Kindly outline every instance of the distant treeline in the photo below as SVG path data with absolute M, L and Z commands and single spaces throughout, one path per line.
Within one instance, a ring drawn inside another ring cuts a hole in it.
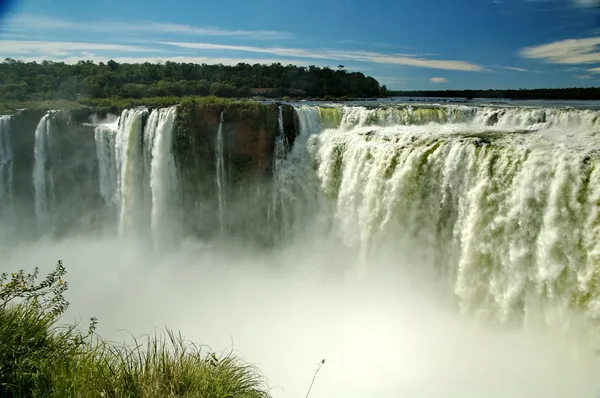
M 84 98 L 135 98 L 173 96 L 191 96 L 246 97 L 259 96 L 269 98 L 289 96 L 317 98 L 336 97 L 377 97 L 387 95 L 387 90 L 375 79 L 358 72 L 347 72 L 341 64 L 336 70 L 314 66 L 302 67 L 292 65 L 284 66 L 278 63 L 268 65 L 239 63 L 235 66 L 167 62 L 163 63 L 122 64 L 113 61 L 95 63 L 91 61 L 81 61 L 76 64 L 67 64 L 60 62 L 44 61 L 40 63 L 20 61 L 8 58 L 0 64 L 0 101 L 78 100 Z
M 389 91 L 387 95 L 402 97 L 439 97 L 446 98 L 450 97 L 471 99 L 476 98 L 491 98 L 506 99 L 525 100 L 532 99 L 555 100 L 600 100 L 600 87 L 596 88 L 569 88 L 547 89 L 529 89 L 507 90 L 456 90 L 434 91 Z

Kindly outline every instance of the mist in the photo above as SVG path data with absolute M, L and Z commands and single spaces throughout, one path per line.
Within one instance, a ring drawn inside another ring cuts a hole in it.
M 299 240 L 283 248 L 269 250 L 223 241 L 208 244 L 193 240 L 185 241 L 175 252 L 157 254 L 144 242 L 124 239 L 75 237 L 59 241 L 40 241 L 5 250 L 0 271 L 29 270 L 38 265 L 43 273 L 51 270 L 57 260 L 62 259 L 68 271 L 70 309 L 62 320 L 67 323 L 80 321 L 83 326 L 92 315 L 99 318 L 98 333 L 106 339 L 121 342 L 169 327 L 182 333 L 184 337 L 217 351 L 231 350 L 245 360 L 257 365 L 267 378 L 274 397 L 304 397 L 319 360 L 326 359 L 311 393 L 310 397 L 566 397 L 591 397 L 599 390 L 600 358 L 595 358 L 592 350 L 577 350 L 577 335 L 546 328 L 526 327 L 511 328 L 477 323 L 459 314 L 443 285 L 431 277 L 429 266 L 395 251 L 372 256 L 361 267 L 354 252 L 337 244 L 334 239 Z

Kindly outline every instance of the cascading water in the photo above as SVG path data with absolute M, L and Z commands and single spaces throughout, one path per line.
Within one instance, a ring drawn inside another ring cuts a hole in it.
M 307 143 L 316 164 L 319 189 L 333 204 L 333 229 L 349 247 L 367 247 L 371 252 L 389 245 L 435 264 L 450 284 L 462 310 L 502 322 L 519 321 L 564 324 L 560 314 L 575 308 L 585 313 L 589 319 L 600 320 L 600 275 L 599 258 L 600 214 L 597 200 L 600 196 L 600 143 L 592 138 L 600 129 L 598 113 L 590 111 L 575 111 L 570 117 L 554 110 L 539 111 L 534 118 L 527 109 L 519 118 L 516 110 L 507 110 L 491 128 L 488 123 L 478 124 L 477 111 L 469 122 L 440 124 L 437 110 L 431 112 L 430 125 L 390 125 L 389 118 L 365 120 L 374 112 L 393 113 L 389 110 L 341 109 L 343 117 L 340 129 L 331 129 L 310 137 Z M 555 129 L 573 124 L 578 119 L 578 128 L 586 131 L 577 139 L 565 137 Z M 506 134 L 506 128 L 534 128 L 538 130 L 520 134 Z
M 40 120 L 35 131 L 34 157 L 33 176 L 35 212 L 39 230 L 43 232 L 46 228 L 50 226 L 50 198 L 53 193 L 53 178 L 47 170 L 47 164 L 49 160 L 51 141 L 53 137 L 53 129 L 52 116 L 49 112 Z
M 177 109 L 176 107 L 160 109 L 157 124 L 156 132 L 153 138 L 152 155 L 150 178 L 150 185 L 152 193 L 152 204 L 151 227 L 155 245 L 160 247 L 168 241 L 173 240 L 176 226 L 176 220 L 173 213 L 178 202 L 176 198 L 178 185 L 173 148 L 173 133 Z
M 311 170 L 311 158 L 309 144 L 309 138 L 314 134 L 318 134 L 321 130 L 319 107 L 302 106 L 295 109 L 299 124 L 299 132 L 290 151 L 278 160 L 273 177 L 273 197 L 277 198 L 277 203 L 273 206 L 272 214 L 277 214 L 279 218 L 277 236 L 290 237 L 299 229 L 304 227 L 303 223 L 315 213 L 314 209 L 318 208 L 318 200 L 319 194 L 317 190 L 318 185 L 314 178 L 314 174 Z M 275 150 L 281 151 L 285 142 L 283 136 Z M 281 152 L 275 155 L 280 156 Z
M 288 143 L 285 134 L 282 107 L 280 106 L 278 110 L 278 121 L 277 123 L 278 131 L 275 142 L 273 157 L 273 186 L 271 202 L 268 213 L 270 227 L 275 231 L 278 227 L 279 223 L 283 226 L 281 229 L 284 234 L 287 229 L 285 226 L 289 223 L 285 218 L 285 214 L 280 213 L 283 204 L 282 201 L 282 193 L 280 187 L 283 185 L 281 180 L 285 178 L 282 172 L 283 163 L 286 157 L 288 149 Z M 278 235 L 275 240 L 279 240 Z
M 95 134 L 96 154 L 98 159 L 99 189 L 109 214 L 111 215 L 111 221 L 114 221 L 113 217 L 117 216 L 120 204 L 119 182 L 116 147 L 116 142 L 118 131 L 118 120 L 115 124 L 102 125 L 95 127 Z
M 141 233 L 139 229 L 140 224 L 144 217 L 143 210 L 139 206 L 143 197 L 142 187 L 143 169 L 144 171 L 142 148 L 142 139 L 143 119 L 148 113 L 146 108 L 138 109 L 127 110 L 123 111 L 120 120 L 119 130 L 117 134 L 116 141 L 117 166 L 119 179 L 118 182 L 120 197 L 120 212 L 119 231 L 120 235 L 137 234 Z
M 12 131 L 11 126 L 11 116 L 0 116 L 0 215 L 3 219 L 13 221 L 14 215 L 13 190 L 13 151 L 11 139 L 11 135 Z
M 453 106 L 323 107 L 301 105 L 294 108 L 298 131 L 292 146 L 288 146 L 281 107 L 278 111 L 273 158 L 273 187 L 263 199 L 268 206 L 268 224 L 278 243 L 293 242 L 300 232 L 312 237 L 320 232 L 363 255 L 359 260 L 368 269 L 370 256 L 383 251 L 408 253 L 420 263 L 434 264 L 437 275 L 444 280 L 462 311 L 502 322 L 529 322 L 560 323 L 561 313 L 575 309 L 589 320 L 600 321 L 600 208 L 600 141 L 600 112 L 585 110 Z M 178 179 L 173 151 L 176 107 L 152 110 L 139 108 L 123 111 L 118 124 L 97 126 L 94 132 L 98 162 L 99 191 L 106 207 L 115 215 L 120 234 L 152 235 L 156 247 L 177 235 Z M 36 128 L 33 175 L 35 213 L 41 226 L 50 221 L 52 173 L 48 168 L 53 131 L 51 114 L 44 116 Z M 235 227 L 236 214 L 227 214 L 236 187 L 229 187 L 226 161 L 231 155 L 224 128 L 225 114 L 221 112 L 214 142 L 214 172 L 215 195 L 206 201 L 217 201 L 219 228 L 222 234 Z M 11 154 L 9 117 L 2 117 L 0 125 L 0 192 L 3 198 L 9 195 Z M 151 199 L 145 205 L 145 183 Z
M 224 121 L 224 111 L 222 111 L 220 115 L 220 119 L 216 137 L 215 152 L 216 187 L 217 189 L 218 211 L 219 228 L 222 235 L 225 230 L 225 218 L 227 205 L 226 190 L 226 180 L 224 154 L 223 125 Z

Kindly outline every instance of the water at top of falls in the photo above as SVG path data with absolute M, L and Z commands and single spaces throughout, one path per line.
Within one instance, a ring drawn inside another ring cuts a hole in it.
M 225 228 L 225 214 L 227 205 L 226 192 L 226 180 L 224 156 L 223 124 L 224 122 L 224 111 L 222 111 L 220 115 L 220 119 L 218 127 L 215 148 L 215 159 L 216 181 L 218 206 L 219 226 L 222 234 Z
M 155 245 L 162 245 L 168 239 L 173 239 L 175 223 L 173 210 L 178 203 L 174 200 L 177 192 L 177 178 L 173 148 L 173 133 L 177 109 L 175 106 L 170 108 L 160 109 L 157 119 L 157 125 L 156 132 L 153 137 L 152 155 L 150 179 L 150 183 L 152 194 L 152 204 L 151 227 Z
M 320 107 L 322 111 L 327 109 L 325 124 L 332 124 L 348 130 L 358 127 L 375 126 L 383 127 L 409 125 L 447 124 L 460 125 L 465 129 L 469 129 L 474 131 L 491 130 L 503 132 L 549 130 L 568 130 L 596 131 L 600 129 L 600 111 L 558 108 L 527 107 L 503 107 L 452 105 L 396 105 L 380 107 L 346 106 Z

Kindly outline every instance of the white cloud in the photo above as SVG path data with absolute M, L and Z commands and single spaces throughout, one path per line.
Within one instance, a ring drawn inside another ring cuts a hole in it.
M 527 70 L 527 69 L 515 67 L 502 67 L 505 69 L 516 71 L 522 72 L 526 72 Z
M 372 76 L 382 84 L 388 85 L 388 89 L 391 88 L 403 86 L 406 84 L 409 79 L 401 77 L 378 76 Z
M 413 66 L 438 69 L 469 71 L 478 71 L 483 70 L 481 66 L 464 61 L 450 60 L 435 60 L 419 57 L 415 57 L 406 55 L 400 56 L 396 55 L 362 51 L 349 51 L 325 49 L 307 49 L 276 47 L 262 47 L 229 45 L 206 43 L 172 42 L 164 42 L 160 44 L 172 45 L 181 48 L 203 50 L 219 50 L 262 53 L 270 54 L 279 56 L 305 58 L 310 59 L 323 59 L 345 61 L 352 61 Z
M 73 42 L 34 41 L 12 40 L 0 40 L 0 53 L 5 54 L 24 54 L 47 55 L 52 55 L 57 56 L 70 54 L 79 51 L 87 52 L 92 51 L 105 51 L 128 52 L 154 52 L 159 50 L 146 47 L 115 44 L 97 43 Z
M 600 67 L 595 67 L 597 68 L 592 68 L 587 70 L 588 72 L 595 73 L 600 73 Z
M 433 83 L 440 84 L 447 83 L 447 80 L 445 78 L 439 77 L 435 77 L 430 79 L 430 81 Z
M 584 7 L 600 7 L 600 0 L 574 0 L 574 3 L 579 6 Z
M 493 0 L 493 4 L 502 4 L 505 3 L 501 0 Z
M 5 30 L 29 32 L 34 31 L 65 30 L 110 33 L 118 32 L 123 33 L 156 34 L 183 34 L 201 36 L 214 36 L 239 37 L 257 39 L 284 39 L 292 37 L 291 33 L 265 30 L 227 30 L 214 27 L 201 27 L 188 25 L 145 21 L 120 22 L 102 21 L 85 22 L 53 18 L 43 16 L 26 14 L 13 17 L 7 24 Z
M 578 75 L 580 76 L 575 76 L 575 78 L 585 80 L 591 79 L 593 77 L 590 75 Z
M 493 67 L 498 68 L 515 71 L 522 72 L 527 72 L 527 69 L 516 67 L 505 66 L 493 65 Z
M 569 64 L 587 64 L 600 62 L 600 52 L 598 48 L 600 45 L 600 37 L 592 37 L 583 39 L 569 39 L 532 47 L 528 47 L 521 50 L 521 55 L 526 58 L 543 60 L 548 63 Z

